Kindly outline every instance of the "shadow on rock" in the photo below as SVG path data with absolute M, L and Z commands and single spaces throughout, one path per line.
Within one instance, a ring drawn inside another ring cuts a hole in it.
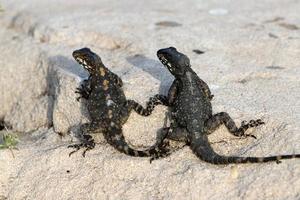
M 55 67 L 60 69 L 67 73 L 67 74 L 77 78 L 83 79 L 87 77 L 88 77 L 88 73 L 75 61 L 66 57 L 58 55 L 59 56 L 54 56 L 49 58 L 49 62 L 50 62 L 52 67 Z
M 129 63 L 138 68 L 139 68 L 148 73 L 153 77 L 161 82 L 159 90 L 160 95 L 161 94 L 167 94 L 168 89 L 171 84 L 173 80 L 173 78 L 171 74 L 164 68 L 160 62 L 150 58 L 147 58 L 146 56 L 139 54 L 135 54 L 137 55 L 127 57 L 126 59 Z

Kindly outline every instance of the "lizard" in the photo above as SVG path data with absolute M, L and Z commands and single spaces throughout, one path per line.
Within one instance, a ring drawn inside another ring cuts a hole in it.
M 90 73 L 88 79 L 84 80 L 80 87 L 74 92 L 80 95 L 77 99 L 78 101 L 82 98 L 86 100 L 87 108 L 91 122 L 80 125 L 80 129 L 83 134 L 83 142 L 78 144 L 69 145 L 70 148 L 74 148 L 76 149 L 69 154 L 70 155 L 77 151 L 81 148 L 85 148 L 82 155 L 85 157 L 86 152 L 94 148 L 95 146 L 95 142 L 90 133 L 103 133 L 104 137 L 108 143 L 121 152 L 131 156 L 145 157 L 150 156 L 157 156 L 162 152 L 166 153 L 166 149 L 155 146 L 149 148 L 145 150 L 135 150 L 126 143 L 122 130 L 122 126 L 127 120 L 132 110 L 143 116 L 147 116 L 151 114 L 156 105 L 163 104 L 167 101 L 163 95 L 156 95 L 150 98 L 146 104 L 146 108 L 143 108 L 140 104 L 133 100 L 127 100 L 122 88 L 123 82 L 119 77 L 105 66 L 99 56 L 88 48 L 83 48 L 74 51 L 72 54 L 75 60 L 85 69 Z
M 226 156 L 220 155 L 214 151 L 208 140 L 208 135 L 215 131 L 220 125 L 225 125 L 228 131 L 235 136 L 242 137 L 254 136 L 245 133 L 248 128 L 260 126 L 265 123 L 260 119 L 248 121 L 250 122 L 243 121 L 240 127 L 238 127 L 228 113 L 224 112 L 213 114 L 211 102 L 213 96 L 207 84 L 197 76 L 197 74 L 192 70 L 189 58 L 185 54 L 178 52 L 176 48 L 172 47 L 157 50 L 157 57 L 175 78 L 168 92 L 167 101 L 168 106 L 171 108 L 171 115 L 170 126 L 163 129 L 161 135 L 157 139 L 157 144 L 161 144 L 164 139 L 168 139 L 185 142 L 200 159 L 212 164 L 250 163 L 260 163 L 274 161 L 278 163 L 283 159 L 300 158 L 300 154 L 282 155 L 263 157 L 250 157 Z M 157 159 L 157 157 L 152 159 Z

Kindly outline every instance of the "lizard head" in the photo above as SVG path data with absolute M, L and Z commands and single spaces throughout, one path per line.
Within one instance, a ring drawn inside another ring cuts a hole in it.
M 100 57 L 89 49 L 90 48 L 81 48 L 83 49 L 75 50 L 72 54 L 74 58 L 83 68 L 87 70 L 91 73 L 99 70 L 99 68 L 103 66 L 103 64 Z
M 177 51 L 177 49 L 173 47 L 168 47 L 170 48 L 161 49 L 157 51 L 157 56 L 163 65 L 168 68 L 169 71 L 175 76 L 179 76 L 184 75 L 186 71 L 190 68 L 190 62 L 189 58 L 185 55 Z

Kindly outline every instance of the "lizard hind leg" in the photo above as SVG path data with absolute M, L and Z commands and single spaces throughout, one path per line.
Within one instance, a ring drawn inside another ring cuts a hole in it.
M 83 134 L 81 139 L 82 141 L 81 143 L 69 145 L 68 148 L 75 148 L 75 150 L 69 153 L 69 156 L 78 151 L 82 148 L 85 148 L 82 154 L 83 157 L 85 157 L 86 152 L 94 148 L 95 146 L 95 142 L 92 136 L 86 133 L 89 133 L 102 132 L 101 126 L 98 125 L 100 124 L 90 123 L 86 123 L 82 125 L 81 125 L 80 129 Z
M 221 112 L 214 115 L 209 119 L 206 122 L 207 134 L 209 134 L 215 131 L 220 125 L 224 124 L 230 133 L 235 136 L 240 137 L 252 137 L 256 139 L 257 138 L 253 135 L 249 134 L 245 134 L 246 130 L 252 127 L 255 127 L 265 124 L 261 119 L 254 120 L 250 120 L 250 121 L 248 124 L 246 121 L 242 121 L 241 126 L 238 128 L 233 120 L 229 115 L 229 114 L 225 112 Z
M 154 156 L 150 159 L 150 164 L 153 160 L 157 160 L 157 159 L 166 157 L 170 155 L 177 150 L 182 148 L 185 146 L 183 146 L 179 148 L 171 148 L 169 144 L 169 140 L 177 141 L 180 142 L 184 142 L 185 144 L 189 144 L 188 137 L 188 131 L 184 128 L 178 127 L 174 124 L 177 124 L 173 121 L 171 121 L 171 123 L 170 127 L 163 128 L 162 132 L 159 133 L 157 137 L 156 142 L 154 146 L 168 148 L 168 152 L 164 154 L 161 154 Z

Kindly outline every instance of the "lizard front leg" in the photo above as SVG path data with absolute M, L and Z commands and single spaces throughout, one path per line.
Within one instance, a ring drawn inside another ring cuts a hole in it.
M 135 101 L 133 100 L 127 100 L 126 104 L 126 108 L 127 106 L 129 112 L 133 109 L 134 111 L 143 116 L 147 116 L 151 115 L 152 111 L 154 110 L 155 106 L 159 105 L 163 105 L 167 106 L 168 105 L 167 98 L 166 96 L 157 94 L 149 99 L 149 100 L 146 104 L 146 108 L 145 108 L 141 105 Z
M 143 116 L 149 116 L 152 112 L 154 109 L 156 105 L 160 105 L 171 106 L 175 99 L 177 94 L 177 90 L 178 82 L 177 80 L 174 80 L 169 91 L 168 96 L 166 96 L 158 94 L 150 98 L 148 102 L 146 104 L 146 108 L 143 108 L 143 106 L 133 100 L 127 100 L 126 105 L 127 106 L 129 113 L 132 109 L 134 110 L 139 114 Z
M 91 75 L 88 79 L 84 80 L 82 84 L 81 83 L 80 87 L 77 87 L 75 91 L 76 94 L 77 92 L 80 96 L 75 99 L 78 101 L 82 98 L 87 99 L 88 99 L 90 95 L 92 89 L 91 86 L 91 77 L 90 79 Z

